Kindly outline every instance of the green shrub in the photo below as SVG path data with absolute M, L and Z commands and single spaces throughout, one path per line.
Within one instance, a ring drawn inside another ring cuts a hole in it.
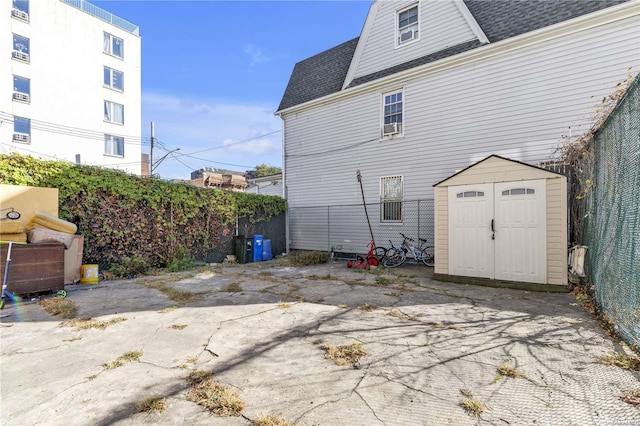
M 183 182 L 178 183 L 132 175 L 119 171 L 84 165 L 77 165 L 64 161 L 47 161 L 15 154 L 0 154 L 0 184 L 26 185 L 38 187 L 59 188 L 59 218 L 75 223 L 78 227 L 78 233 L 84 236 L 83 263 L 97 263 L 101 265 L 117 264 L 125 269 L 115 268 L 113 273 L 119 276 L 137 275 L 146 272 L 149 267 L 166 267 L 176 259 L 181 260 L 186 258 L 205 259 L 211 251 L 223 252 L 229 246 L 235 232 L 235 225 L 238 217 L 246 218 L 252 224 L 268 220 L 287 210 L 286 201 L 280 197 L 195 187 Z M 120 259 L 123 255 L 131 258 L 124 262 Z
M 185 257 L 181 258 L 176 258 L 172 259 L 166 269 L 169 272 L 176 272 L 193 269 L 194 267 L 194 259 L 191 257 Z
M 112 273 L 116 277 L 125 277 L 126 273 L 126 269 L 122 265 L 116 264 L 111 264 L 109 268 L 108 267 L 108 272 Z
M 150 267 L 147 261 L 142 257 L 138 255 L 131 256 L 133 257 L 123 256 L 120 259 L 120 265 L 124 268 L 125 272 L 125 276 L 129 276 L 148 275 L 150 271 Z
M 292 266 L 305 266 L 326 263 L 328 260 L 328 252 L 310 251 L 293 251 L 288 258 L 288 264 Z

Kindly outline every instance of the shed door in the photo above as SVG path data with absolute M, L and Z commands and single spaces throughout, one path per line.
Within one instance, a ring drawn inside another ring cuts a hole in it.
M 455 275 L 538 283 L 546 283 L 546 180 L 532 180 L 513 182 L 449 187 L 449 273 Z
M 450 273 L 454 275 L 493 278 L 494 272 L 494 256 L 491 238 L 490 222 L 493 217 L 494 204 L 493 197 L 493 184 L 481 184 L 449 187 L 449 250 L 449 263 Z
M 540 283 L 546 283 L 546 180 L 531 180 L 516 182 L 496 183 L 494 191 L 495 195 L 495 278 L 504 280 Z

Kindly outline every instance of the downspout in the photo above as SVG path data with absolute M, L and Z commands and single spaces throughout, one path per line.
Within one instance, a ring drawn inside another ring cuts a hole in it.
M 282 176 L 283 182 L 282 195 L 288 205 L 288 189 L 286 177 L 286 146 L 285 141 L 286 127 L 286 123 L 283 117 L 281 115 L 282 125 Z M 286 254 L 289 254 L 290 250 L 289 225 L 289 207 L 285 214 L 285 235 L 286 243 L 285 241 Z

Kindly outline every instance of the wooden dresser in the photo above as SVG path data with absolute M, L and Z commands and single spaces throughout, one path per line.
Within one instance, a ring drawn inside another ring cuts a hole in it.
M 64 260 L 65 246 L 61 243 L 38 243 L 34 244 L 12 244 L 11 261 L 9 266 L 8 283 L 8 291 L 18 295 L 27 295 L 64 289 Z M 0 279 L 4 278 L 8 248 L 8 243 L 1 243 L 0 248 Z

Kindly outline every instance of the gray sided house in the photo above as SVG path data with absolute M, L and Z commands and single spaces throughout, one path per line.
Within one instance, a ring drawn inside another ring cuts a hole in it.
M 284 193 L 289 205 L 288 236 L 290 249 L 364 251 L 369 238 L 356 171 L 360 170 L 373 231 L 385 246 L 390 235 L 398 243 L 398 231 L 434 240 L 433 185 L 492 155 L 537 167 L 558 157 L 557 148 L 565 142 L 564 135 L 578 136 L 589 130 L 602 99 L 614 91 L 617 83 L 640 70 L 640 1 L 540 0 L 460 0 L 382 1 L 373 1 L 360 36 L 296 64 L 276 114 L 283 120 Z M 427 209 L 420 202 L 431 202 Z
M 247 179 L 247 187 L 245 192 L 250 193 L 283 197 L 283 186 L 282 175 L 280 172 L 279 174 Z

